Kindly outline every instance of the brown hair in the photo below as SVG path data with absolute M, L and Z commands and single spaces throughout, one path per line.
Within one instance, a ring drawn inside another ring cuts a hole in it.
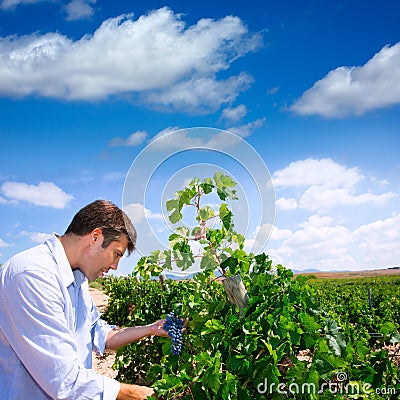
M 104 239 L 102 246 L 104 249 L 112 242 L 120 239 L 123 234 L 128 238 L 128 255 L 130 255 L 135 248 L 137 233 L 131 221 L 125 212 L 109 201 L 105 200 L 97 200 L 84 207 L 76 213 L 64 234 L 74 234 L 78 236 L 83 236 L 90 233 L 97 228 L 101 228 Z

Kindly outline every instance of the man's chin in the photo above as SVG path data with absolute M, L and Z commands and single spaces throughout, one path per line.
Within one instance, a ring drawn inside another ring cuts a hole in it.
M 101 273 L 95 276 L 87 276 L 87 278 L 89 282 L 93 282 L 97 280 L 99 278 L 103 276 L 103 273 Z
M 107 274 L 107 272 L 103 271 L 102 270 L 94 280 L 98 278 L 101 278 L 106 276 Z

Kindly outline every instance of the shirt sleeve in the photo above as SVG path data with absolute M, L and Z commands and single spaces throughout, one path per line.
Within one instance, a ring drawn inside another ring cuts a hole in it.
M 107 338 L 108 334 L 111 330 L 115 328 L 115 325 L 110 325 L 106 322 L 98 317 L 95 321 L 92 327 L 92 341 L 93 349 L 98 355 L 102 356 L 104 353 Z
M 116 399 L 118 394 L 120 390 L 120 383 L 117 381 L 111 378 L 104 376 L 104 395 L 103 399 L 106 400 L 112 399 L 112 400 Z
M 110 331 L 115 328 L 115 325 L 109 325 L 106 321 L 102 320 L 97 308 L 89 292 L 89 289 L 86 282 L 82 286 L 83 294 L 85 298 L 85 302 L 88 306 L 91 311 L 91 333 L 92 347 L 96 354 L 102 356 L 105 350 L 107 337 Z
M 3 332 L 14 351 L 32 377 L 37 383 L 51 398 L 60 399 L 70 399 L 115 400 L 119 389 L 119 382 L 95 373 L 93 370 L 85 368 L 79 361 L 78 352 L 73 333 L 69 328 L 68 317 L 65 313 L 65 300 L 63 296 L 62 282 L 55 276 L 38 267 L 30 269 L 26 268 L 21 272 L 14 274 L 3 287 L 1 295 L 1 300 L 4 304 L 6 312 L 2 319 L 6 321 Z

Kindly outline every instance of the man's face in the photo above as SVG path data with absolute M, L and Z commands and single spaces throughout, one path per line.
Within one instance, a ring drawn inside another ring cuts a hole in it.
M 117 270 L 118 264 L 125 252 L 128 244 L 128 240 L 126 236 L 122 236 L 119 240 L 113 241 L 105 248 L 101 247 L 104 241 L 104 236 L 101 234 L 91 242 L 85 261 L 84 270 L 81 266 L 81 269 L 89 281 L 93 281 L 99 277 L 107 273 L 110 269 Z

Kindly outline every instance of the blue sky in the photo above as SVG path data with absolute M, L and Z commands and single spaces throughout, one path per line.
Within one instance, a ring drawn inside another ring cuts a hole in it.
M 192 175 L 204 175 L 215 167 L 235 176 L 246 195 L 237 212 L 243 219 L 250 218 L 244 232 L 250 249 L 260 237 L 269 238 L 262 248 L 274 261 L 295 269 L 346 270 L 371 269 L 398 265 L 400 256 L 400 105 L 400 5 L 397 1 L 281 2 L 249 1 L 187 2 L 74 0 L 70 1 L 2 0 L 0 4 L 0 124 L 1 144 L 0 179 L 0 262 L 5 262 L 10 256 L 43 240 L 53 232 L 63 233 L 74 213 L 85 204 L 98 198 L 110 199 L 120 206 L 129 206 L 136 220 L 139 236 L 138 247 L 143 254 L 164 244 L 169 231 L 162 214 L 162 200 Z M 242 146 L 261 158 L 270 172 L 259 175 L 253 165 L 248 174 L 232 160 L 232 148 L 228 138 L 215 152 L 210 144 L 215 142 L 219 130 L 226 130 L 240 137 Z M 137 190 L 135 199 L 124 204 L 124 182 L 130 168 L 137 165 L 139 153 L 160 164 L 149 176 L 140 176 L 148 186 L 129 186 L 129 191 Z M 265 184 L 271 179 L 274 189 L 274 219 L 262 217 L 263 205 L 251 182 L 258 182 L 265 176 Z M 162 135 L 174 138 L 163 152 L 153 155 L 148 148 Z M 137 254 L 121 262 L 120 273 L 129 273 L 138 258 Z M 204 136 L 193 134 L 192 127 L 209 127 Z M 187 151 L 194 142 L 204 149 Z M 250 212 L 241 214 L 242 205 Z M 146 230 L 150 225 L 153 237 Z

